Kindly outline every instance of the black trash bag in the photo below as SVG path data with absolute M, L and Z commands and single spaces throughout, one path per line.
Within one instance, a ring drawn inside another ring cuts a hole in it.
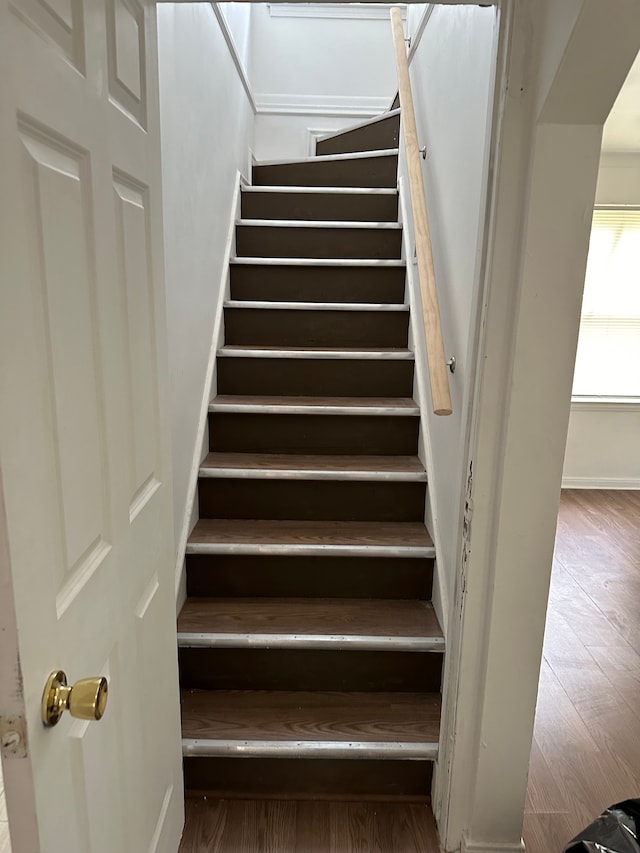
M 640 799 L 630 799 L 611 806 L 565 847 L 564 853 L 640 853 Z

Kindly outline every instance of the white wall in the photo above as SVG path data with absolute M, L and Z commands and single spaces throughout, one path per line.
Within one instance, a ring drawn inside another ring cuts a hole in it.
M 494 53 L 497 30 L 495 8 L 437 6 L 431 15 L 410 67 L 420 143 L 427 145 L 428 153 L 423 169 L 446 353 L 456 358 L 456 372 L 450 378 L 454 414 L 445 418 L 429 414 L 427 422 L 431 446 L 430 498 L 439 540 L 439 584 L 445 612 L 455 578 L 456 556 L 460 539 L 460 513 L 466 478 L 462 469 L 473 371 L 475 302 L 479 285 L 485 202 L 485 192 L 494 70 Z M 415 33 L 422 9 L 409 9 L 408 30 Z M 406 165 L 401 157 L 400 177 L 406 183 Z M 430 403 L 428 387 L 421 392 Z M 417 353 L 424 352 L 424 337 Z M 424 334 L 421 323 L 417 335 Z
M 258 160 L 309 156 L 309 128 L 327 132 L 351 125 L 387 109 L 397 89 L 390 25 L 387 9 L 383 18 L 365 18 L 326 17 L 328 9 L 316 14 L 310 6 L 305 15 L 286 17 L 272 17 L 266 4 L 256 4 L 253 8 L 251 78 L 257 105 L 255 153 Z
M 191 507 L 190 479 L 195 458 L 200 448 L 198 433 L 211 346 L 215 312 L 219 300 L 224 254 L 238 169 L 248 176 L 254 116 L 211 4 L 162 4 L 158 5 L 160 91 L 169 362 L 174 498 L 174 524 L 178 554 L 184 551 L 184 524 Z
M 584 403 L 572 403 L 563 473 L 563 486 L 577 488 L 640 488 L 640 404 L 615 403 L 610 405 L 602 402 Z M 602 155 L 597 185 L 596 204 L 640 205 L 640 154 L 607 152 Z

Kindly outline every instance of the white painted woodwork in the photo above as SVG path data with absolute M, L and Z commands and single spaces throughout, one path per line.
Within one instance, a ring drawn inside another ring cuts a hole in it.
M 14 851 L 85 853 L 176 851 L 183 817 L 176 654 L 174 640 L 172 502 L 166 403 L 166 342 L 163 274 L 155 7 L 139 0 L 49 0 L 17 3 L 3 0 L 0 4 L 0 193 L 3 227 L 0 245 L 0 362 L 2 397 L 0 428 L 7 540 L 0 556 L 0 586 L 13 591 L 22 682 L 0 681 L 0 716 L 22 702 L 28 738 L 27 757 L 5 756 L 5 781 Z M 104 675 L 109 679 L 109 705 L 101 723 L 74 720 L 67 714 L 53 730 L 42 727 L 40 701 L 49 671 L 64 668 L 72 683 L 83 676 Z M 12 598 L 2 596 L 3 624 Z

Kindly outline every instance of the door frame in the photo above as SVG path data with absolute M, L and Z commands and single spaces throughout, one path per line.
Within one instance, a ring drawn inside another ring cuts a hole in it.
M 11 816 L 10 833 L 13 850 L 39 850 L 38 824 L 35 808 L 35 793 L 26 730 L 26 711 L 22 680 L 9 545 L 3 486 L 2 469 L 0 464 L 0 696 L 2 700 L 0 707 L 0 757 L 7 809 Z

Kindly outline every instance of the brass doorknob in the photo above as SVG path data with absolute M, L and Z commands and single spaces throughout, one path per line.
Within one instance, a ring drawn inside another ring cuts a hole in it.
M 86 678 L 78 681 L 72 686 L 68 686 L 66 674 L 62 671 L 53 671 L 46 682 L 42 700 L 42 720 L 45 725 L 51 727 L 58 723 L 64 711 L 68 710 L 73 717 L 86 720 L 101 720 L 107 704 L 108 694 L 108 683 L 105 677 Z

